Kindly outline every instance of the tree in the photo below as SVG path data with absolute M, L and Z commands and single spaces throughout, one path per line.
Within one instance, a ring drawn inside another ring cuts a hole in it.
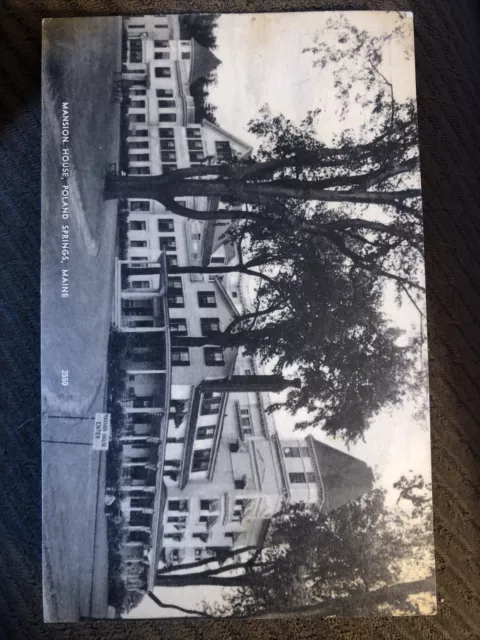
M 384 407 L 398 405 L 415 385 L 415 377 L 410 374 L 417 349 L 416 341 L 399 342 L 400 332 L 393 327 L 382 311 L 382 290 L 372 273 L 363 271 L 346 271 L 340 258 L 326 245 L 310 260 L 305 247 L 291 258 L 287 268 L 277 273 L 272 281 L 261 278 L 257 296 L 261 303 L 256 311 L 235 317 L 223 332 L 213 331 L 199 337 L 172 336 L 173 344 L 180 346 L 201 346 L 242 347 L 245 353 L 257 356 L 262 362 L 274 362 L 273 374 L 280 376 L 283 371 L 293 368 L 302 382 L 301 388 L 291 388 L 284 400 L 271 405 L 270 412 L 283 407 L 295 414 L 303 409 L 308 415 L 297 427 L 319 426 L 332 436 L 341 436 L 347 442 L 353 442 L 362 436 L 370 421 Z
M 420 477 L 404 478 L 394 485 L 399 491 L 399 503 L 403 506 L 392 509 L 385 505 L 385 490 L 376 489 L 369 494 L 326 515 L 304 504 L 290 504 L 273 518 L 264 545 L 249 556 L 244 549 L 234 550 L 224 564 L 201 561 L 187 566 L 177 565 L 177 571 L 157 572 L 157 586 L 179 587 L 188 585 L 230 587 L 224 591 L 223 600 L 214 606 L 205 604 L 204 610 L 195 613 L 210 616 L 259 616 L 266 617 L 282 615 L 363 615 L 417 612 L 414 595 L 434 591 L 433 566 L 433 538 L 431 520 L 423 520 L 430 510 L 431 500 L 430 486 L 425 483 L 419 489 Z M 413 489 L 416 497 L 413 504 L 420 498 L 424 508 L 421 514 L 407 506 L 412 503 L 412 492 L 403 490 L 408 486 Z M 409 576 L 408 563 L 415 563 L 416 572 L 415 580 Z
M 105 197 L 137 197 L 155 199 L 176 215 L 199 220 L 232 220 L 227 238 L 241 249 L 244 240 L 250 253 L 234 269 L 259 280 L 256 307 L 234 320 L 227 330 L 199 338 L 173 337 L 176 345 L 242 347 L 276 364 L 277 375 L 290 365 L 298 367 L 304 388 L 291 391 L 284 405 L 293 413 L 305 408 L 310 418 L 299 422 L 299 427 L 321 426 L 333 435 L 343 435 L 349 442 L 361 437 L 371 420 L 386 405 L 397 405 L 414 385 L 407 372 L 418 344 L 399 347 L 399 337 L 380 312 L 381 289 L 387 279 L 420 310 L 423 298 L 422 247 L 423 240 L 419 189 L 416 114 L 413 102 L 399 103 L 382 69 L 383 48 L 390 37 L 372 37 L 347 23 L 334 27 L 343 47 L 316 44 L 311 50 L 314 66 L 333 66 L 341 72 L 347 61 L 359 60 L 356 81 L 367 88 L 364 99 L 356 96 L 351 76 L 338 78 L 341 116 L 353 104 L 369 107 L 371 118 L 355 131 L 346 131 L 329 146 L 319 139 L 316 125 L 322 111 L 308 112 L 299 125 L 280 115 L 274 116 L 266 107 L 250 125 L 250 131 L 261 140 L 255 156 L 243 161 L 233 156 L 229 163 L 210 158 L 203 164 L 157 176 L 108 176 Z M 189 208 L 179 201 L 187 196 L 220 198 L 224 208 L 204 211 Z M 229 273 L 233 265 L 209 268 L 208 273 Z M 344 287 L 345 301 L 334 289 Z M 182 268 L 171 267 L 171 273 L 182 273 Z M 322 321 L 315 327 L 316 313 Z
M 180 35 L 183 40 L 194 38 L 200 44 L 206 48 L 215 49 L 217 45 L 215 32 L 220 14 L 210 13 L 199 13 L 195 14 L 182 14 L 179 16 L 180 28 Z

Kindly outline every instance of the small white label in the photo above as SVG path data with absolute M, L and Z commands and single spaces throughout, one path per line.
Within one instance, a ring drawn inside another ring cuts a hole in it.
M 108 450 L 109 446 L 111 422 L 111 413 L 95 413 L 95 420 L 93 440 L 93 450 Z

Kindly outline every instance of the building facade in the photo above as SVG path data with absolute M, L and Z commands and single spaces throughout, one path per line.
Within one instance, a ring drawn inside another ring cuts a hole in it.
M 237 348 L 178 346 L 178 336 L 202 337 L 223 329 L 247 307 L 246 282 L 239 274 L 172 273 L 172 268 L 235 264 L 236 250 L 224 237 L 227 220 L 205 221 L 191 220 L 172 213 L 156 201 L 136 198 L 128 200 L 128 244 L 125 258 L 117 260 L 113 322 L 128 344 L 125 357 L 125 391 L 122 401 L 124 420 L 122 434 L 122 510 L 129 527 L 127 546 L 131 563 L 141 562 L 147 566 L 149 589 L 155 585 L 156 570 L 166 564 L 196 561 L 225 549 L 261 544 L 272 517 L 286 501 L 302 501 L 331 510 L 371 489 L 374 475 L 363 462 L 316 441 L 313 437 L 285 440 L 278 437 L 272 417 L 264 411 L 269 402 L 268 387 L 252 384 L 263 372 L 257 363 Z M 210 121 L 197 122 L 189 85 L 215 69 L 221 61 L 194 40 L 181 40 L 179 16 L 140 16 L 124 19 L 127 62 L 123 63 L 122 78 L 126 92 L 128 169 L 130 175 L 155 175 L 205 162 L 208 157 L 221 161 L 248 157 L 252 147 Z M 220 204 L 209 198 L 183 198 L 184 205 L 197 210 L 216 209 Z

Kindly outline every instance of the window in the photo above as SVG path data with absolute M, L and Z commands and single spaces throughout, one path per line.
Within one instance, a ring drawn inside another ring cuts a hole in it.
M 206 366 L 224 366 L 225 364 L 224 354 L 222 349 L 218 347 L 204 347 L 204 357 Z
M 203 151 L 189 151 L 189 157 L 191 162 L 199 162 L 203 160 L 204 158 Z
M 160 52 L 156 51 L 155 53 L 154 51 L 154 58 L 155 60 L 162 59 L 166 59 L 166 60 L 170 59 L 170 53 L 168 52 Z
M 208 534 L 206 533 L 193 533 L 192 536 L 193 538 L 198 539 L 205 543 L 208 541 Z
M 130 107 L 135 108 L 145 108 L 146 104 L 146 101 L 144 100 L 131 100 L 130 103 Z
M 145 123 L 146 121 L 146 115 L 144 114 L 129 114 L 129 118 L 130 122 L 135 123 Z
M 151 156 L 147 153 L 139 154 L 131 154 L 133 153 L 129 154 L 129 161 L 149 161 Z
M 171 68 L 167 67 L 160 66 L 155 68 L 155 77 L 158 78 L 170 78 L 171 76 Z
M 244 371 L 244 375 L 248 376 L 251 375 L 251 370 L 249 369 L 245 369 Z
M 173 90 L 171 89 L 158 89 L 157 88 L 156 93 L 157 98 L 169 98 L 173 97 Z
M 216 141 L 215 144 L 216 150 L 216 154 L 218 159 L 227 161 L 232 159 L 232 152 L 230 144 L 228 141 Z
M 164 174 L 165 173 L 169 173 L 177 169 L 177 165 L 175 164 L 163 164 L 162 166 Z
M 132 240 L 131 242 L 130 240 L 130 245 L 132 248 L 135 247 L 147 247 L 147 241 L 143 240 Z
M 242 478 L 240 479 L 236 479 L 234 482 L 235 489 L 240 490 L 241 490 L 245 489 L 246 485 L 246 478 Z
M 196 561 L 200 560 L 202 557 L 203 549 L 201 548 L 195 548 L 194 552 L 194 556 Z
M 296 447 L 284 447 L 284 456 L 287 457 L 299 457 L 301 456 L 300 452 L 300 448 Z
M 167 522 L 170 523 L 185 523 L 186 521 L 186 516 L 168 516 L 167 518 Z
M 150 201 L 144 200 L 141 201 L 137 200 L 131 200 L 130 203 L 130 211 L 150 211 Z
M 131 137 L 147 137 L 148 135 L 148 130 L 146 129 L 129 129 L 128 132 L 128 136 Z
M 128 24 L 128 28 L 133 29 L 143 29 L 145 28 L 145 24 L 133 24 L 129 25 Z
M 148 149 L 149 147 L 149 142 L 147 141 L 135 141 L 131 142 L 128 142 L 127 145 L 129 149 Z
M 130 288 L 139 289 L 149 289 L 150 287 L 150 282 L 147 280 L 136 280 L 130 282 Z
M 146 256 L 133 256 L 129 258 L 131 262 L 136 262 L 137 264 L 130 265 L 130 266 L 137 267 L 142 267 L 142 263 L 147 263 L 148 261 L 148 257 Z
M 202 523 L 207 523 L 208 521 L 209 516 L 205 515 L 201 515 L 199 518 L 199 522 Z
M 168 277 L 168 290 L 171 291 L 182 291 L 183 287 L 182 286 L 182 278 L 180 277 Z
M 173 347 L 171 355 L 172 365 L 175 366 L 186 366 L 190 365 L 189 349 L 186 347 Z
M 203 151 L 203 142 L 200 140 L 188 140 L 188 149 L 193 151 L 198 150 Z
M 215 431 L 215 426 L 205 426 L 197 428 L 196 437 L 197 440 L 208 439 L 213 438 Z
M 167 40 L 154 40 L 154 47 L 157 48 L 168 48 L 169 46 L 169 41 Z M 156 29 L 157 28 L 161 27 L 161 25 L 155 25 Z
M 169 291 L 167 298 L 168 306 L 171 308 L 184 308 L 185 305 L 184 300 L 183 292 L 178 293 L 172 292 Z
M 187 335 L 188 332 L 187 327 L 186 320 L 182 318 L 176 318 L 170 320 L 170 326 L 171 332 L 177 335 Z
M 159 242 L 160 248 L 161 250 L 170 251 L 176 251 L 176 241 L 174 237 L 159 237 Z
M 131 498 L 130 503 L 131 508 L 147 508 L 151 506 L 151 499 L 148 497 L 134 497 L 136 498 Z
M 214 264 L 224 264 L 225 262 L 225 258 L 223 257 L 212 257 L 211 259 L 211 263 Z
M 237 298 L 238 297 L 238 293 L 235 291 L 233 292 L 231 293 L 233 294 L 231 294 L 233 298 Z
M 168 445 L 169 444 L 182 443 L 184 442 L 184 438 L 182 437 L 167 437 L 166 441 Z
M 166 163 L 175 162 L 176 162 L 176 153 L 173 149 L 173 151 L 161 151 L 161 157 L 162 163 L 168 162 Z
M 160 113 L 159 116 L 159 121 L 162 122 L 176 122 L 176 114 L 174 113 Z
M 201 318 L 200 320 L 201 328 L 201 332 L 202 336 L 206 336 L 212 333 L 219 332 L 220 328 L 219 318 Z
M 188 511 L 189 507 L 189 504 L 188 500 L 177 500 L 173 499 L 168 501 L 168 510 L 171 511 Z
M 168 255 L 167 254 L 166 259 L 167 268 L 174 266 L 178 266 L 178 259 L 176 255 Z
M 175 136 L 174 129 L 172 128 L 164 127 L 160 127 L 159 130 L 159 137 L 162 139 L 173 139 Z
M 139 88 L 135 89 L 130 89 L 130 96 L 146 96 L 146 89 L 144 88 Z
M 129 226 L 130 230 L 135 231 L 141 231 L 146 230 L 146 221 L 133 220 L 129 222 Z
M 181 58 L 186 60 L 189 59 L 190 59 L 190 52 L 182 52 L 181 57 Z
M 194 450 L 193 457 L 192 472 L 200 471 L 204 471 L 208 469 L 211 453 L 211 449 L 209 448 L 207 449 L 200 449 Z
M 129 39 L 130 48 L 129 55 L 129 63 L 141 63 L 143 59 L 142 42 L 140 38 Z
M 304 473 L 298 472 L 292 472 L 294 473 L 289 473 L 289 478 L 291 483 L 306 483 L 306 477 Z
M 160 149 L 163 150 L 175 150 L 175 141 L 170 139 L 160 139 Z
M 221 397 L 220 394 L 215 395 L 211 392 L 205 392 L 202 398 L 202 402 L 200 412 L 201 415 L 211 415 L 218 414 L 220 405 L 220 401 Z
M 201 132 L 199 128 L 189 127 L 186 130 L 187 138 L 201 138 Z
M 216 307 L 216 301 L 215 292 L 204 291 L 206 292 L 198 292 L 198 303 L 199 307 L 204 308 L 212 308 Z
M 173 219 L 159 219 L 158 222 L 158 231 L 161 232 L 174 232 L 174 223 Z
M 171 108 L 175 108 L 175 100 L 170 100 L 165 99 L 161 100 L 158 100 L 158 107 L 161 108 L 167 108 L 167 109 Z
M 144 166 L 140 166 L 142 167 L 130 167 L 129 170 L 129 175 L 150 175 L 150 167 Z
M 171 539 L 177 542 L 181 542 L 183 538 L 183 534 L 179 533 L 165 533 L 164 536 L 165 539 Z
M 300 456 L 303 457 L 308 457 L 310 456 L 309 449 L 308 447 L 300 447 Z

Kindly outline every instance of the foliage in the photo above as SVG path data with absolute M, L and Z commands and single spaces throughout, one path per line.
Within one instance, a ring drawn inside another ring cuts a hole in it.
M 252 555 L 234 558 L 229 563 L 207 570 L 199 566 L 193 572 L 164 579 L 162 584 L 173 587 L 186 584 L 227 586 L 234 587 L 223 592 L 223 601 L 213 606 L 205 604 L 204 611 L 198 611 L 199 615 L 218 616 L 254 616 L 284 613 L 330 615 L 358 615 L 416 613 L 415 594 L 432 590 L 433 584 L 431 578 L 433 541 L 431 524 L 420 525 L 408 510 L 386 507 L 384 490 L 376 489 L 369 494 L 325 515 L 314 508 L 301 504 L 287 505 L 273 520 L 263 548 Z M 413 559 L 423 576 L 415 580 L 405 581 L 403 566 Z M 408 486 L 418 490 L 418 478 L 400 480 L 402 487 Z M 425 506 L 430 504 L 431 495 L 428 486 L 424 483 L 422 495 Z M 399 502 L 411 502 L 410 491 L 400 491 Z
M 212 72 L 207 76 L 203 76 L 199 78 L 190 85 L 190 93 L 193 99 L 195 110 L 195 122 L 201 123 L 204 118 L 216 124 L 218 124 L 215 114 L 217 107 L 209 101 L 209 88 L 212 84 L 216 84 L 217 79 L 216 72 Z
M 419 364 L 422 336 L 407 341 L 383 314 L 385 283 L 393 284 L 398 300 L 406 300 L 424 318 L 423 240 L 418 167 L 416 109 L 411 99 L 400 103 L 385 72 L 384 53 L 394 38 L 410 44 L 401 14 L 394 32 L 379 36 L 362 31 L 345 20 L 330 25 L 327 36 L 322 33 L 305 53 L 322 73 L 329 67 L 335 77 L 339 118 L 345 118 L 350 110 L 360 108 L 367 114 L 363 123 L 354 130 L 346 130 L 328 144 L 318 136 L 321 107 L 307 113 L 299 124 L 264 107 L 248 129 L 260 140 L 257 152 L 247 160 L 220 161 L 211 159 L 203 164 L 173 171 L 167 175 L 111 179 L 107 184 L 107 196 L 151 197 L 177 215 L 200 220 L 230 219 L 232 223 L 225 236 L 238 247 L 239 263 L 234 268 L 258 282 L 254 304 L 223 332 L 205 338 L 222 346 L 243 346 L 274 366 L 276 374 L 295 369 L 303 382 L 302 390 L 292 389 L 283 403 L 276 403 L 273 408 L 285 407 L 294 414 L 306 410 L 309 419 L 299 419 L 298 427 L 318 426 L 350 443 L 358 440 L 382 409 L 402 404 L 407 394 L 424 388 L 424 367 Z M 182 204 L 187 196 L 218 198 L 226 208 L 202 212 Z M 230 265 L 209 273 L 225 273 L 233 269 Z
M 205 47 L 211 49 L 215 49 L 217 45 L 215 30 L 217 25 L 220 14 L 208 13 L 198 13 L 194 14 L 179 14 L 180 32 L 180 37 L 182 40 L 194 38 L 200 44 Z

